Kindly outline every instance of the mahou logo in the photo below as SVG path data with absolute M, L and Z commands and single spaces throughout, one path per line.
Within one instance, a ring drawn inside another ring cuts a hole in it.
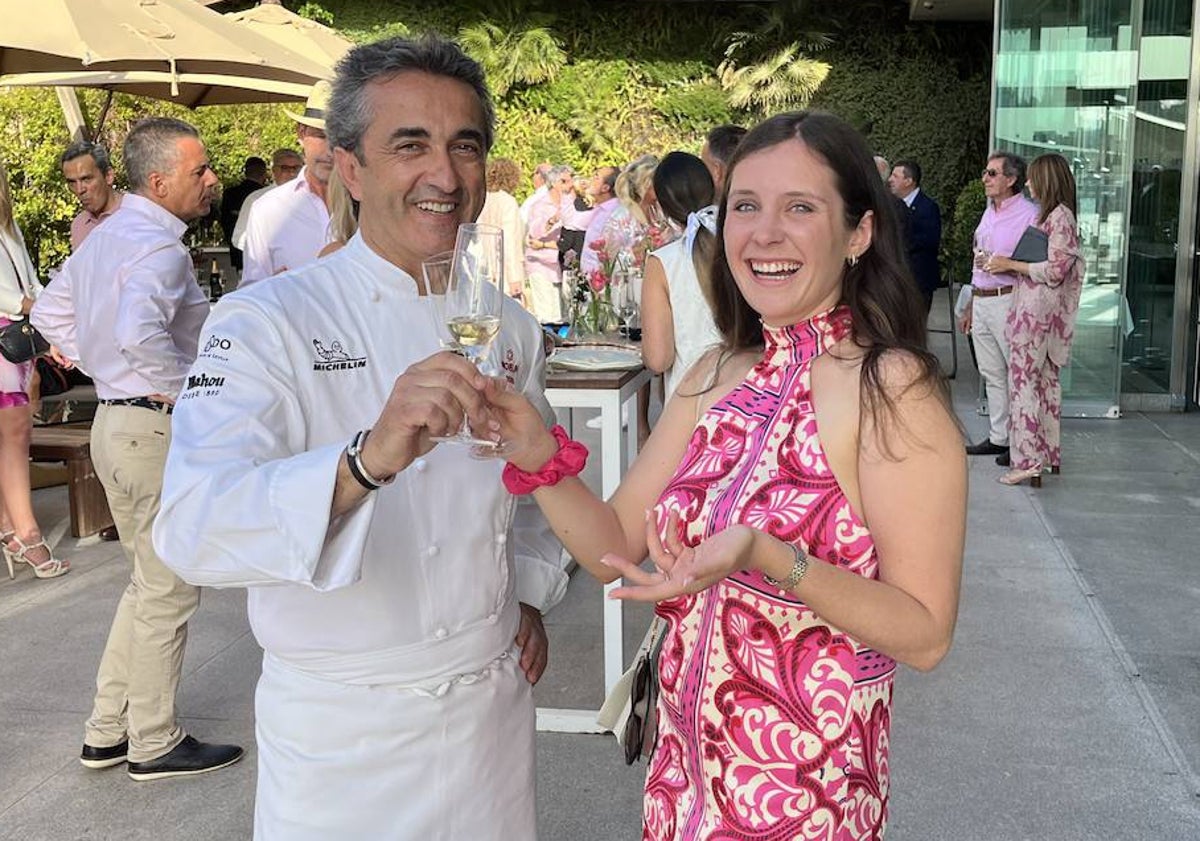
M 191 390 L 199 388 L 218 388 L 224 384 L 225 378 L 223 377 L 208 376 L 207 374 L 201 373 L 202 374 L 188 376 L 186 390 Z

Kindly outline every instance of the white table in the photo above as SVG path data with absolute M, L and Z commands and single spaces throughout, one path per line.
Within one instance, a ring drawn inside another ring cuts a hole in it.
M 548 374 L 546 396 L 555 409 L 599 408 L 601 420 L 601 496 L 606 500 L 616 491 L 625 469 L 636 458 L 638 445 L 636 399 L 637 393 L 650 382 L 654 373 L 643 367 L 637 370 L 594 372 L 552 372 Z M 621 583 L 619 579 L 604 588 L 603 623 L 604 681 L 606 696 L 624 671 L 622 619 L 622 602 L 607 598 L 608 593 Z M 538 708 L 537 713 L 537 728 L 543 731 L 579 733 L 599 733 L 604 731 L 596 722 L 596 711 L 546 708 Z M 631 403 L 629 428 L 623 428 L 621 414 L 625 403 Z

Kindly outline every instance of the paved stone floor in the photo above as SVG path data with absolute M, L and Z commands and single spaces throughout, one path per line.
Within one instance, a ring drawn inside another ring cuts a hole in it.
M 1193 841 L 1200 838 L 1200 552 L 1200 415 L 1132 415 L 1118 421 L 1067 421 L 1064 425 L 1064 473 L 1037 490 L 999 486 L 991 459 L 974 459 L 963 597 L 955 648 L 938 670 L 924 675 L 902 670 L 897 686 L 892 761 L 892 818 L 888 841 L 1093 841 Z M 25 570 L 13 582 L 0 575 L 0 793 L 0 838 L 4 841 L 71 841 L 75 839 L 189 841 L 249 838 L 255 766 L 252 698 L 260 654 L 246 627 L 243 592 L 207 591 L 192 626 L 179 702 L 189 730 L 202 739 L 235 740 L 249 747 L 244 763 L 197 779 L 134 784 L 120 770 L 86 771 L 76 761 L 98 657 L 128 570 L 117 545 L 63 538 L 67 500 L 62 487 L 36 491 L 35 502 L 42 524 L 55 524 L 60 548 L 75 564 L 70 576 L 38 582 Z M 625 768 L 610 736 L 538 735 L 540 837 L 547 841 L 604 841 L 639 838 L 641 767 Z M 599 587 L 577 572 L 565 602 L 549 615 L 553 663 L 536 695 L 545 707 L 596 707 L 601 700 Z M 955 384 L 956 405 L 973 440 L 983 435 L 986 421 L 974 413 L 975 380 L 964 369 Z M 625 651 L 632 654 L 648 615 L 630 610 Z

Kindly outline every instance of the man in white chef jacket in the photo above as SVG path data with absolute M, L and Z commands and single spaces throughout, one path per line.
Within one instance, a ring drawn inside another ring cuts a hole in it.
M 465 414 L 476 429 L 488 428 L 480 378 L 468 361 L 439 350 L 434 320 L 420 286 L 421 260 L 452 247 L 458 224 L 476 219 L 485 198 L 484 164 L 493 137 L 494 115 L 479 66 L 448 41 L 391 39 L 355 48 L 340 65 L 326 124 L 340 174 L 360 206 L 360 231 L 344 248 L 323 260 L 225 297 L 205 326 L 197 359 L 178 403 L 155 544 L 166 560 L 187 580 L 207 585 L 248 587 L 250 623 L 265 653 L 256 699 L 259 763 L 255 829 L 257 839 L 535 839 L 533 684 L 545 666 L 546 642 L 539 613 L 559 600 L 566 586 L 558 545 L 528 497 L 511 497 L 500 483 L 501 460 L 476 460 L 465 447 L 429 440 L 457 430 Z M 544 361 L 538 324 L 508 299 L 493 352 L 514 386 L 541 403 Z

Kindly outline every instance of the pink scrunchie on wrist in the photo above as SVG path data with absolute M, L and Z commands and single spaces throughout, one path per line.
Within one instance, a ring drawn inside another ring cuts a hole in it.
M 522 495 L 531 493 L 539 487 L 553 486 L 564 478 L 577 475 L 585 468 L 589 450 L 584 445 L 569 438 L 564 428 L 560 425 L 556 425 L 550 430 L 559 446 L 555 454 L 536 472 L 523 471 L 510 462 L 505 465 L 502 474 L 502 481 L 507 490 L 514 495 Z

